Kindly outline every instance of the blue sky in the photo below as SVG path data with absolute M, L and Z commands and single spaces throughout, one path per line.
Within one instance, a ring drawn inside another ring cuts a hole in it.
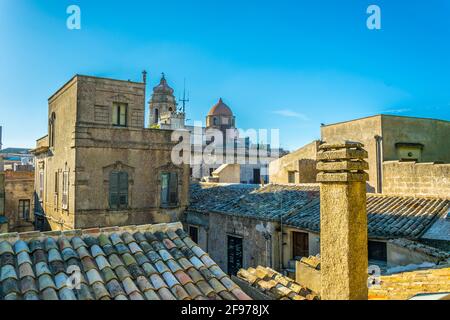
M 450 120 L 450 0 L 413 1 L 349 0 L 310 1 L 290 0 L 266 1 L 258 0 L 174 1 L 132 0 L 128 1 L 50 0 L 43 1 L 19 0 L 0 0 L 0 123 L 4 128 L 4 146 L 33 147 L 36 139 L 47 133 L 47 98 L 76 73 L 140 81 L 142 69 L 148 70 L 151 88 L 158 83 L 161 72 L 165 72 L 169 82 L 180 96 L 185 77 L 191 100 L 188 106 L 188 119 L 203 120 L 211 106 L 221 97 L 234 110 L 239 128 L 280 128 L 282 147 L 294 149 L 320 137 L 320 124 L 335 122 L 382 113 L 435 118 Z M 371 3 L 381 7 L 382 30 L 369 30 L 366 26 L 366 9 Z M 67 30 L 66 25 L 66 8 L 73 3 L 81 8 L 81 30 Z

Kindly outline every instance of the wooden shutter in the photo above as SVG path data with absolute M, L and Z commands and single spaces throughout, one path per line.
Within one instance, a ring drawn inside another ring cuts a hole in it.
M 117 172 L 111 172 L 110 176 L 109 187 L 109 196 L 110 208 L 113 209 L 117 209 L 119 201 L 118 200 L 118 191 L 119 187 L 118 185 L 119 173 Z
M 69 184 L 69 173 L 70 172 L 66 171 L 64 172 L 63 173 L 63 182 L 62 201 L 62 208 L 66 210 L 68 209 L 68 202 Z
M 167 173 L 163 173 L 161 176 L 161 205 L 168 205 L 169 203 L 169 185 L 170 175 Z
M 169 197 L 171 206 L 172 205 L 177 205 L 178 203 L 178 177 L 177 173 L 171 173 L 170 176 Z
M 118 176 L 119 200 L 119 204 L 120 208 L 126 208 L 128 205 L 128 173 L 126 172 L 120 172 Z

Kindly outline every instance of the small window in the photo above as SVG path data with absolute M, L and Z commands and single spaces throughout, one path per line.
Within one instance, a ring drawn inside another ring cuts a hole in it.
M 216 116 L 215 118 L 214 116 L 213 120 L 213 124 L 215 127 L 218 123 Z
M 178 177 L 177 173 L 163 173 L 161 177 L 161 206 L 178 206 Z
M 63 174 L 63 180 L 62 199 L 62 208 L 65 210 L 69 209 L 68 208 L 68 203 L 69 185 L 69 173 L 68 171 L 64 171 Z
M 213 176 L 213 172 L 216 170 L 213 168 L 209 168 L 209 176 L 212 177 Z
M 154 122 L 156 125 L 159 121 L 159 110 L 157 109 L 155 109 L 155 115 Z
M 293 171 L 289 171 L 288 174 L 288 183 L 291 184 L 295 184 L 295 172 Z
M 125 104 L 114 104 L 113 113 L 113 124 L 114 126 L 125 127 L 127 126 L 127 105 Z
M 369 260 L 373 260 L 382 262 L 386 262 L 387 260 L 387 246 L 385 242 L 372 241 L 368 241 L 368 248 Z
M 110 178 L 109 185 L 110 183 L 109 198 L 110 208 L 114 210 L 126 209 L 128 206 L 128 172 L 113 172 L 110 174 Z
M 188 229 L 190 238 L 196 243 L 198 244 L 198 239 L 199 231 L 198 227 L 193 226 L 189 226 L 189 228 Z
M 49 145 L 50 147 L 54 147 L 55 143 L 55 132 L 56 116 L 54 112 L 53 112 L 50 119 L 49 120 Z
M 19 200 L 19 210 L 20 218 L 28 221 L 30 218 L 30 200 Z

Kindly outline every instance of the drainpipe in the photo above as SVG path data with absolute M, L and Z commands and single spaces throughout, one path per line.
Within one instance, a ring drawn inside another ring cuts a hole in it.
M 383 180 L 382 167 L 383 163 L 382 158 L 383 160 L 382 153 L 382 137 L 378 135 L 374 137 L 376 141 L 376 161 L 377 181 L 377 193 L 382 193 L 382 178 Z

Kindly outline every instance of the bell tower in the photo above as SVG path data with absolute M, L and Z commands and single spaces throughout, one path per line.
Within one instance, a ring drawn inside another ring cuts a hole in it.
M 177 103 L 174 95 L 174 91 L 167 83 L 164 72 L 162 76 L 158 86 L 154 87 L 151 99 L 149 104 L 150 110 L 150 119 L 149 124 L 150 126 L 155 125 L 160 123 L 162 118 L 166 119 L 170 117 L 177 112 Z

